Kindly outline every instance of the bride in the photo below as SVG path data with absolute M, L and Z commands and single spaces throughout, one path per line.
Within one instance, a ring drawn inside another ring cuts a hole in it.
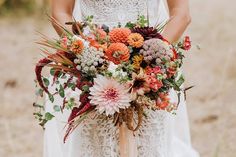
M 121 144 L 119 137 L 117 128 L 112 124 L 102 123 L 100 119 L 96 118 L 90 117 L 74 131 L 65 144 L 63 143 L 64 127 L 68 116 L 68 112 L 61 115 L 56 115 L 55 119 L 51 121 L 46 125 L 45 136 L 45 146 L 44 157 L 198 157 L 198 153 L 191 147 L 188 120 L 184 98 L 182 96 L 180 105 L 176 116 L 170 114 L 162 111 L 150 111 L 149 116 L 139 131 L 134 135 L 127 136 L 127 143 Z M 169 20 L 162 34 L 168 41 L 172 43 L 178 40 L 183 33 L 190 22 L 190 17 L 189 13 L 188 0 L 167 0 L 169 16 L 162 0 L 76 0 L 52 0 L 52 16 L 62 24 L 66 22 L 71 21 L 74 17 L 78 20 L 82 20 L 88 16 L 94 15 L 94 23 L 101 24 L 105 24 L 111 27 L 115 26 L 119 23 L 123 24 L 129 21 L 135 21 L 139 15 L 144 15 L 150 20 L 150 25 L 154 25 Z M 46 111 L 53 111 L 53 105 L 47 100 L 46 105 Z M 178 100 L 174 91 L 171 91 L 170 94 L 172 101 Z M 63 35 L 63 30 L 56 26 L 54 26 L 59 35 Z M 62 100 L 58 96 L 54 103 L 62 104 Z M 71 26 L 64 26 L 71 30 Z

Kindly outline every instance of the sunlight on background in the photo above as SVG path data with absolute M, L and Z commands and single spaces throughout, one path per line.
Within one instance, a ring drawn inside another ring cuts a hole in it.
M 187 86 L 192 85 L 196 86 L 189 92 L 187 97 L 193 145 L 200 152 L 202 157 L 235 157 L 236 151 L 236 110 L 235 106 L 236 102 L 235 92 L 236 88 L 236 31 L 234 31 L 236 25 L 235 8 L 235 0 L 222 1 L 208 0 L 203 1 L 191 0 L 192 23 L 188 29 L 188 33 L 192 38 L 194 45 L 200 44 L 201 50 L 199 50 L 194 46 L 192 50 L 187 56 L 185 67 L 185 74 L 187 78 Z M 38 46 L 34 43 L 38 38 L 35 32 L 39 31 L 50 36 L 56 36 L 55 32 L 48 21 L 46 16 L 48 5 L 48 0 L 0 0 L 0 86 L 0 157 L 42 157 L 43 131 L 38 125 L 32 114 L 33 110 L 32 103 L 35 99 L 34 94 L 34 66 L 39 56 Z

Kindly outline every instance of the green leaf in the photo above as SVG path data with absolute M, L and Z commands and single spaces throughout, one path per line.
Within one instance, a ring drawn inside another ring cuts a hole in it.
M 61 71 L 56 71 L 54 68 L 51 68 L 50 71 L 50 75 L 55 76 L 56 72 L 57 72 L 57 76 L 56 77 L 60 78 L 63 74 Z M 58 74 L 58 72 L 59 72 L 59 73 Z
M 54 101 L 54 96 L 50 94 L 48 96 L 50 101 L 53 103 Z
M 181 86 L 184 82 L 185 80 L 183 75 L 181 75 L 179 79 L 176 81 L 176 85 L 179 87 L 181 87 Z
M 39 125 L 43 127 L 44 130 L 45 128 L 44 127 L 47 122 L 47 120 L 46 119 L 42 119 L 39 124 Z
M 43 115 L 41 113 L 37 112 L 32 114 L 34 115 L 36 119 L 41 118 Z
M 47 121 L 52 120 L 55 116 L 48 112 L 45 113 L 45 118 Z
M 130 29 L 135 27 L 137 25 L 131 22 L 129 22 L 124 26 Z
M 88 85 L 84 85 L 82 88 L 82 89 L 84 92 L 88 92 L 89 90 L 89 86 Z
M 64 89 L 62 85 L 60 85 L 59 94 L 63 99 L 65 96 L 65 94 Z
M 75 89 L 76 85 L 75 83 L 69 83 L 68 86 L 68 88 Z
M 70 98 L 67 104 L 66 103 L 66 108 L 69 110 L 74 109 L 72 108 L 76 105 L 75 102 L 74 98 Z
M 172 79 L 165 79 L 167 80 L 163 80 L 163 83 L 168 85 L 175 89 L 175 90 L 180 91 L 181 90 L 174 80 Z
M 55 112 L 60 112 L 61 110 L 60 106 L 56 105 L 55 104 L 53 108 Z
M 48 87 L 50 83 L 48 79 L 47 78 L 43 78 L 44 85 L 47 87 Z
M 53 77 L 55 74 L 55 69 L 53 68 L 50 69 L 50 73 Z
M 90 23 L 93 21 L 94 16 L 92 15 L 86 17 L 86 21 Z
M 36 93 L 36 97 L 37 96 L 43 97 L 43 89 L 39 88 L 41 89 L 36 90 L 35 95 Z
M 33 107 L 37 108 L 44 109 L 44 105 L 41 105 L 37 103 L 33 103 Z
M 146 27 L 144 26 L 148 25 L 148 21 L 145 16 L 141 15 L 143 16 L 139 16 L 138 19 L 138 23 L 137 21 L 138 25 L 140 25 L 142 27 Z

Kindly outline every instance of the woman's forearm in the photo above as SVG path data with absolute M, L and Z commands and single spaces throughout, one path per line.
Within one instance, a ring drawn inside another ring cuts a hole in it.
M 75 1 L 76 0 L 52 0 L 52 17 L 60 24 L 70 31 L 72 31 L 72 27 L 65 24 L 66 22 L 70 22 L 72 21 L 72 17 Z M 64 31 L 53 22 L 52 23 L 55 29 L 60 36 L 63 35 Z
M 71 25 L 67 25 L 64 23 L 69 22 L 73 21 L 72 20 L 72 16 L 68 14 L 64 13 L 58 13 L 52 17 L 55 18 L 57 21 L 59 23 L 63 26 L 68 30 L 72 32 L 72 28 Z M 54 28 L 58 34 L 59 36 L 63 35 L 64 32 L 63 29 L 62 29 L 53 22 L 52 23 Z
M 171 43 L 176 42 L 182 35 L 191 21 L 191 19 L 189 11 L 188 1 L 186 0 L 177 0 L 179 1 L 168 0 L 168 3 L 170 15 L 170 19 L 166 26 L 162 34 L 164 38 L 165 38 Z

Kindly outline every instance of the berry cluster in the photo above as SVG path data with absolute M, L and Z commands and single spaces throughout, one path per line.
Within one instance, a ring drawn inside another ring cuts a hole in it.
M 156 38 L 154 39 L 150 39 L 145 41 L 143 47 L 144 48 L 140 50 L 140 52 L 144 57 L 144 61 L 146 61 L 148 63 L 155 61 L 155 62 L 158 66 L 164 62 L 172 61 L 171 60 L 173 57 L 173 51 L 172 51 L 170 46 L 164 43 L 162 40 Z

